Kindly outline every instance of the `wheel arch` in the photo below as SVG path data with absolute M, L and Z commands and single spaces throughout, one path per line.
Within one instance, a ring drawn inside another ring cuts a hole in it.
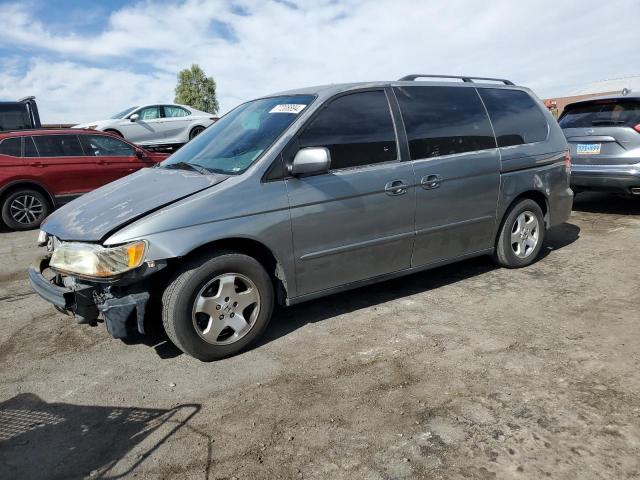
M 538 190 L 532 189 L 521 192 L 511 199 L 511 200 L 501 212 L 495 233 L 494 234 L 494 246 L 497 241 L 505 220 L 512 207 L 518 202 L 524 199 L 529 199 L 537 203 L 540 207 L 543 213 L 543 216 L 546 228 L 549 228 L 549 208 L 548 197 L 542 192 Z
M 265 268 L 272 280 L 276 291 L 277 301 L 283 305 L 288 295 L 288 287 L 285 272 L 281 263 L 271 249 L 261 242 L 252 238 L 240 237 L 231 237 L 219 239 L 206 243 L 195 248 L 181 258 L 188 258 L 210 252 L 225 250 L 230 250 L 250 256 L 255 259 Z
M 191 138 L 191 136 L 194 130 L 198 129 L 202 129 L 203 132 L 207 127 L 203 125 L 198 123 L 199 124 L 192 125 L 189 130 L 189 138 Z
M 15 180 L 0 188 L 0 204 L 2 204 L 8 195 L 13 192 L 22 188 L 29 188 L 38 191 L 44 195 L 48 200 L 52 209 L 56 207 L 55 198 L 44 185 L 34 180 Z
M 112 128 L 110 127 L 103 130 L 103 132 L 117 135 L 118 136 L 121 138 L 125 138 L 123 134 L 118 130 L 116 128 Z

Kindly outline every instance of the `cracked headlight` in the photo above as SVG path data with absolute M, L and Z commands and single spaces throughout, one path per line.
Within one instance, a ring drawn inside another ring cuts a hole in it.
M 60 272 L 95 278 L 105 278 L 119 275 L 137 267 L 143 263 L 146 249 L 146 242 L 140 241 L 119 246 L 107 248 L 94 244 L 67 242 L 60 243 L 55 249 L 50 261 L 50 267 Z

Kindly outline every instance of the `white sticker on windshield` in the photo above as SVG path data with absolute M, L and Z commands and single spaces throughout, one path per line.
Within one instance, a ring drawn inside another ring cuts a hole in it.
M 281 104 L 273 107 L 268 113 L 288 113 L 297 114 L 303 110 L 307 106 L 304 104 Z

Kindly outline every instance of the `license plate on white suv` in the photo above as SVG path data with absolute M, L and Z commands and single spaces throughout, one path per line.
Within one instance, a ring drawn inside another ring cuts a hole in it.
M 591 143 L 585 144 L 579 143 L 581 144 L 577 144 L 576 151 L 577 155 L 596 155 L 601 153 L 601 143 Z

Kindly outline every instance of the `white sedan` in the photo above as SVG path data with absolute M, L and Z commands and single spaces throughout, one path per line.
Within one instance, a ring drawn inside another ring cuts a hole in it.
M 107 120 L 102 120 L 76 125 L 72 128 L 79 128 L 99 130 L 119 135 L 136 144 L 150 146 L 184 144 L 193 138 L 218 119 L 214 115 L 184 105 L 170 104 L 156 104 L 131 107 L 116 114 Z

